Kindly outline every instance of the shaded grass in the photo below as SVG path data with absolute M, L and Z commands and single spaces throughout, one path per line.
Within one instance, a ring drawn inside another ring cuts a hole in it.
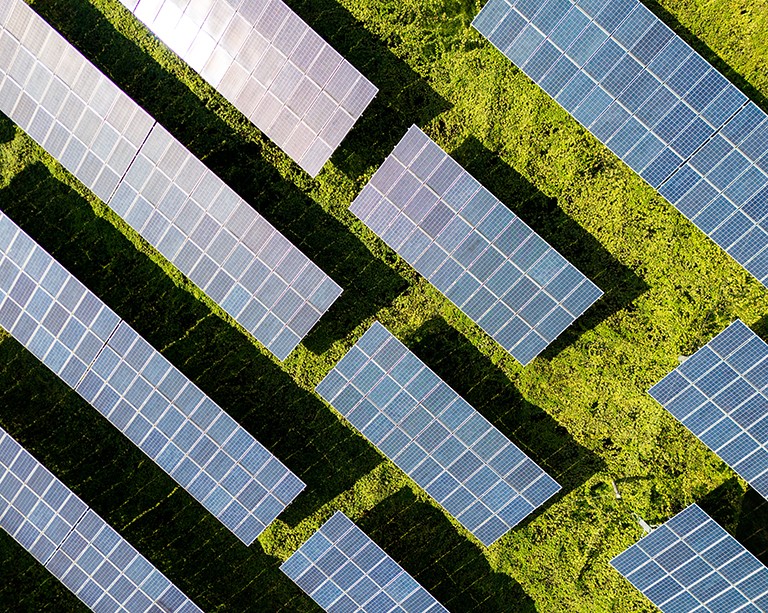
M 409 488 L 404 488 L 377 506 L 358 522 L 360 527 L 408 571 L 450 611 L 475 611 L 485 613 L 502 613 L 510 610 L 528 613 L 536 610 L 533 602 L 517 584 L 504 574 L 494 572 L 481 552 L 455 531 L 445 516 L 431 505 L 420 501 Z

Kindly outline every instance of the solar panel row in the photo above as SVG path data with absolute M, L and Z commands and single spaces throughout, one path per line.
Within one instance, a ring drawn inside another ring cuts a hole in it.
M 164 129 L 113 84 L 43 20 L 22 0 L 10 0 L 5 26 L 0 32 L 0 110 L 12 119 L 127 222 L 279 359 L 284 360 L 341 293 L 341 288 Z
M 367 438 L 487 547 L 494 542 L 559 491 L 560 486 L 381 325 L 377 321 L 361 338 L 317 387 L 317 392 L 344 416 Z
M 768 117 L 637 0 L 490 0 L 474 20 L 474 26 L 594 135 L 761 282 L 768 285 Z
M 281 0 L 121 0 L 154 34 L 203 77 L 305 170 L 312 176 L 316 176 L 376 94 L 378 89 L 317 34 Z
M 728 613 L 739 611 L 768 611 L 768 569 L 694 503 L 612 560 L 611 565 L 665 613 L 711 612 Z
M 341 293 L 341 288 L 266 220 L 187 150 L 161 126 L 156 123 L 109 204 L 115 211 L 239 323 L 281 360 L 287 357 Z
M 352 204 L 350 210 L 401 256 L 523 365 L 531 361 L 602 295 L 602 291 L 543 240 L 417 127 L 412 126 Z
M 768 345 L 738 319 L 649 390 L 649 394 L 740 475 L 764 497 L 768 500 Z
M 199 608 L 99 516 L 0 427 L 0 526 L 86 604 L 93 610 L 101 612 L 126 611 L 130 613 L 149 613 L 162 610 L 183 613 L 201 612 Z
M 434 613 L 447 611 L 409 574 L 348 518 L 342 512 L 338 511 L 324 524 L 281 566 L 281 570 L 326 611 L 337 613 L 359 611 L 370 613 Z
M 90 403 L 248 546 L 305 487 L 302 482 L 188 379 L 0 211 L 0 325 Z

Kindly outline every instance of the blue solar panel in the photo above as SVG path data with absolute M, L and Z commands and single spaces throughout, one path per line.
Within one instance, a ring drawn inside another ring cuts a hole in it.
M 205 394 L 0 211 L 0 325 L 92 405 L 246 544 L 250 544 L 304 488 L 303 483 Z
M 768 345 L 738 319 L 649 390 L 650 395 L 679 420 L 763 496 L 768 500 Z
M 339 296 L 342 289 L 180 143 L 46 23 L 22 0 L 11 0 L 6 26 L 0 27 L 0 110 L 29 134 L 236 321 L 283 361 Z
M 125 611 L 131 613 L 151 613 L 162 610 L 183 613 L 193 613 L 202 611 L 161 573 L 67 487 L 0 427 L 0 526 L 79 598 L 94 611 Z
M 768 569 L 695 504 L 688 507 L 611 561 L 612 566 L 628 580 L 664 613 L 711 612 L 721 613 L 768 611 Z
M 429 613 L 448 612 L 421 585 L 348 518 L 342 512 L 338 511 L 324 524 L 281 566 L 281 570 L 326 611 L 332 612 L 359 611 L 367 613 Z
M 524 366 L 534 358 L 602 295 L 602 291 L 551 247 L 418 128 L 413 125 L 355 200 L 350 209 L 402 257 Z
M 560 486 L 381 325 L 376 322 L 317 387 L 317 392 L 478 539 L 487 546 L 494 542 L 559 491 Z
M 609 3 L 573 2 L 569 0 L 490 0 L 476 17 L 472 25 L 594 135 L 763 284 L 768 285 L 768 244 L 763 239 L 768 213 L 768 117 L 637 0 L 617 0 Z M 696 215 L 708 204 L 714 209 L 701 218 Z M 737 209 L 744 214 L 730 217 Z

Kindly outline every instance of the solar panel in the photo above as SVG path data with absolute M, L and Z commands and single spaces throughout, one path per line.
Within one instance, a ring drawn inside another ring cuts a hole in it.
M 126 611 L 130 613 L 149 613 L 162 610 L 183 613 L 201 612 L 199 608 L 77 496 L 0 427 L 0 526 L 79 598 L 94 611 Z
M 611 561 L 612 566 L 665 613 L 706 612 L 729 613 L 737 611 L 768 611 L 768 569 L 694 503 L 672 518 Z
M 412 126 L 352 204 L 350 210 L 431 283 L 523 365 L 527 364 L 602 295 L 602 291 L 534 232 L 416 126 Z
M 5 28 L 0 31 L 0 111 L 5 113 L 134 228 L 141 235 L 278 358 L 284 360 L 342 292 L 341 288 L 164 129 L 103 75 L 29 7 L 23 0 L 9 0 L 11 7 Z
M 737 320 L 649 390 L 649 394 L 682 423 L 765 498 L 768 499 L 768 345 L 739 320 Z
M 110 421 L 240 539 L 248 546 L 304 488 L 303 483 L 205 394 L 0 211 L 0 325 Z
M 590 1 L 546 0 L 490 0 L 473 21 L 473 26 L 595 136 L 763 284 L 768 283 L 768 116 L 637 0 Z
M 448 612 L 420 584 L 347 517 L 342 512 L 338 511 L 324 524 L 281 566 L 281 570 L 327 612 L 358 611 L 370 613 L 394 612 L 415 613 L 427 613 Z
M 341 294 L 341 288 L 246 202 L 187 150 L 160 125 L 155 124 L 122 182 L 108 204 L 182 272 L 278 358 L 283 361 Z
M 317 34 L 281 0 L 183 0 L 121 0 L 154 34 L 195 70 L 305 170 L 312 176 L 316 176 L 376 94 L 377 88 Z
M 368 439 L 486 546 L 490 545 L 560 490 L 560 486 L 524 453 L 453 390 L 377 321 L 317 387 L 317 392 Z

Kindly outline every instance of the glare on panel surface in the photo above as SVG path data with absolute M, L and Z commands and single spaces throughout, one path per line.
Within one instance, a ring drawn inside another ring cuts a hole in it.
M 127 0 L 122 3 L 159 38 L 235 106 L 312 177 L 316 176 L 376 94 L 377 88 L 317 34 L 281 0 L 191 0 L 181 3 L 176 0 Z

